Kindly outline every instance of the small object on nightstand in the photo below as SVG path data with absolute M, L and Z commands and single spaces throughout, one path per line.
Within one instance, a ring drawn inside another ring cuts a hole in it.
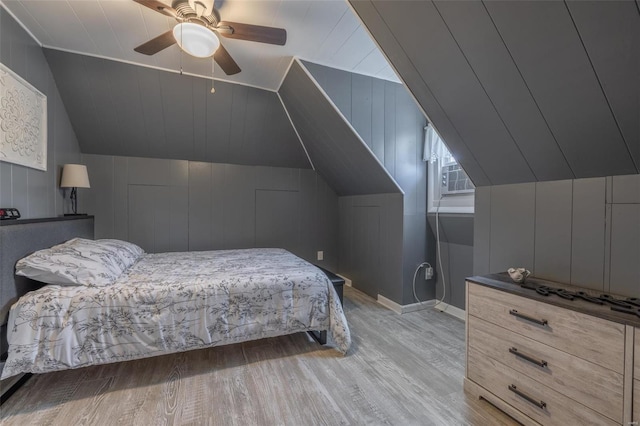
M 13 220 L 17 219 L 21 217 L 20 212 L 15 208 L 0 208 L 0 220 Z

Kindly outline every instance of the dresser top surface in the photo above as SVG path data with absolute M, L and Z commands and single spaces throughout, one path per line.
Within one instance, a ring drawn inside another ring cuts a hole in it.
M 601 318 L 615 322 L 636 327 L 640 327 L 640 317 L 632 313 L 618 312 L 611 309 L 611 304 L 598 305 L 576 297 L 572 300 L 565 299 L 555 294 L 543 295 L 531 289 L 523 288 L 520 283 L 514 283 L 506 272 L 504 273 L 467 277 L 466 280 L 470 282 L 552 305 Z M 545 286 L 556 289 L 563 289 L 572 292 L 583 292 L 588 295 L 594 297 L 602 296 L 603 292 L 532 277 L 526 279 L 526 286 Z M 627 297 L 615 295 L 610 295 L 618 299 L 624 301 Z M 639 311 L 640 313 L 640 306 L 634 306 Z

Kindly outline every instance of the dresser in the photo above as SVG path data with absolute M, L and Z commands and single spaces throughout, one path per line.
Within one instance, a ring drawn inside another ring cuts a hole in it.
M 568 300 L 553 294 L 546 296 L 512 282 L 506 273 L 467 278 L 467 359 L 465 385 L 467 393 L 490 402 L 524 424 L 561 425 L 619 425 L 640 420 L 640 329 L 640 318 L 631 314 L 612 311 L 609 305 L 598 305 L 579 298 Z M 541 280 L 529 279 L 527 285 L 567 289 L 572 292 L 583 291 L 585 295 L 600 295 L 590 291 Z M 634 363 L 634 348 L 637 358 Z

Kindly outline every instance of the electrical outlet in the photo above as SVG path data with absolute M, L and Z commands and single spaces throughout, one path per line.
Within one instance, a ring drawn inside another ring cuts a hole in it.
M 433 278 L 433 276 L 434 272 L 432 267 L 426 267 L 425 270 L 425 280 L 429 280 Z
M 324 255 L 323 251 L 317 251 L 317 259 L 318 261 L 322 261 L 324 259 Z

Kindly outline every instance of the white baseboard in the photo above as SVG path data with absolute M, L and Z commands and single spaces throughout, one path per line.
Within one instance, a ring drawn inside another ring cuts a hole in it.
M 343 276 L 339 274 L 335 274 L 339 277 L 345 280 L 345 285 L 352 287 L 352 281 L 344 276 Z
M 430 300 L 420 303 L 414 303 L 406 305 L 401 305 L 379 294 L 378 294 L 377 298 L 377 302 L 383 306 L 399 314 L 402 314 L 416 311 L 433 307 L 436 301 L 434 300 Z
M 379 294 L 377 297 L 377 302 L 383 306 L 399 314 L 403 314 L 429 308 L 434 308 L 440 311 L 453 316 L 464 321 L 466 320 L 466 311 L 446 303 L 440 303 L 434 299 L 422 302 L 423 303 L 414 303 L 406 305 L 401 305 Z
M 453 316 L 466 322 L 466 311 L 455 306 L 442 302 L 444 303 L 437 303 L 434 307 L 435 309 Z

